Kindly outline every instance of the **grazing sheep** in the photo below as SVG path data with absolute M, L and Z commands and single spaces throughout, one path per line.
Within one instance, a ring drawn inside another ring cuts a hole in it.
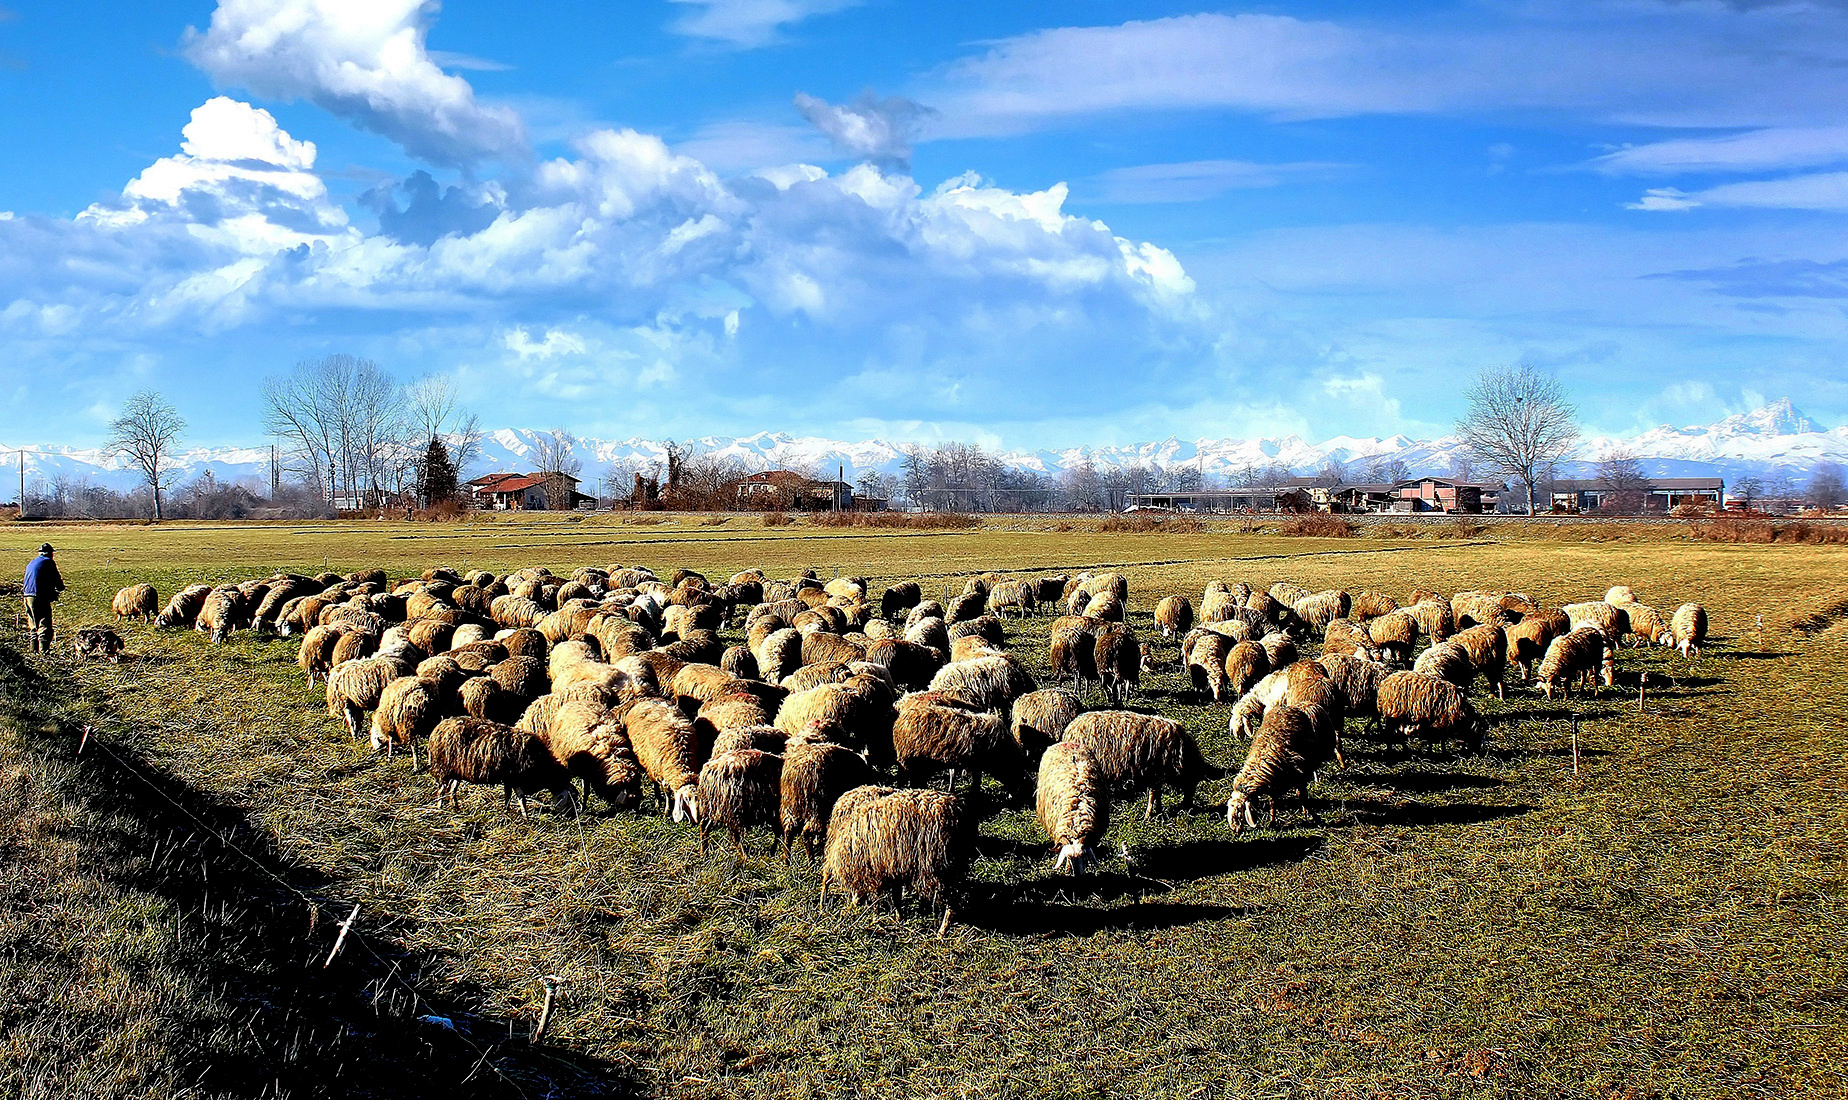
M 865 661 L 885 668 L 900 688 L 913 691 L 925 689 L 944 664 L 941 651 L 913 642 L 894 638 L 876 640 L 866 648 Z
M 1626 585 L 1617 585 L 1608 589 L 1604 597 L 1605 602 L 1615 605 L 1625 605 L 1637 602 L 1630 586 Z
M 1054 871 L 1069 868 L 1074 876 L 1084 875 L 1086 868 L 1099 862 L 1095 850 L 1108 827 L 1108 785 L 1091 750 L 1075 741 L 1051 745 L 1039 759 L 1036 796 L 1037 817 L 1056 851 Z
M 1202 624 L 1189 633 L 1208 632 L 1216 633 L 1226 637 L 1232 645 L 1248 641 L 1258 641 L 1259 635 L 1254 632 L 1252 624 L 1238 618 Z
M 1530 615 L 1523 618 L 1521 622 L 1503 627 L 1505 651 L 1508 661 L 1518 665 L 1527 679 L 1532 680 L 1534 675 L 1534 664 L 1544 658 L 1547 647 L 1557 635 L 1549 618 L 1543 615 Z
M 842 682 L 852 676 L 852 670 L 848 662 L 829 662 L 803 666 L 780 682 L 779 686 L 789 693 L 794 694 L 807 691 L 825 684 Z
M 1124 622 L 1127 610 L 1122 599 L 1110 593 L 1099 593 L 1089 599 L 1078 613 L 1084 617 L 1110 622 Z
M 864 647 L 855 644 L 836 634 L 817 632 L 801 635 L 801 653 L 802 665 L 836 663 L 863 660 L 866 655 Z
M 791 736 L 812 727 L 821 729 L 831 740 L 857 748 L 865 748 L 884 760 L 891 742 L 894 714 L 894 693 L 887 683 L 871 675 L 851 675 L 841 682 L 823 684 L 788 696 L 776 711 L 774 726 Z
M 497 681 L 486 675 L 479 675 L 463 680 L 456 692 L 463 712 L 471 716 L 491 719 L 509 724 L 515 723 L 531 702 L 515 695 L 507 690 Z
M 757 679 L 758 669 L 755 658 L 747 647 L 740 645 L 728 646 L 720 658 L 719 667 L 729 675 L 742 679 Z
M 517 794 L 521 815 L 526 816 L 526 795 L 532 791 L 547 790 L 573 804 L 570 773 L 554 759 L 542 741 L 532 733 L 486 720 L 469 717 L 451 717 L 437 724 L 429 738 L 430 773 L 437 786 L 439 808 L 446 794 L 454 807 L 461 782 L 503 786 L 503 807 L 509 806 Z
M 250 608 L 237 587 L 227 585 L 213 589 L 207 596 L 194 623 L 196 631 L 207 634 L 212 644 L 222 644 L 231 633 L 248 623 Z
M 1414 663 L 1412 671 L 1444 680 L 1461 689 L 1467 690 L 1475 675 L 1476 669 L 1469 653 L 1453 639 L 1427 648 Z
M 1224 635 L 1209 631 L 1201 631 L 1185 651 L 1185 660 L 1192 687 L 1196 693 L 1209 696 L 1214 702 L 1222 701 L 1230 695 L 1226 664 L 1233 646 Z
M 542 740 L 551 756 L 575 778 L 583 782 L 587 793 L 595 792 L 609 806 L 618 810 L 641 803 L 642 770 L 621 721 L 601 704 L 579 700 L 563 700 L 542 719 L 528 726 L 526 716 L 522 716 L 520 729 L 530 729 Z
M 1127 711 L 1094 711 L 1079 716 L 1068 725 L 1061 741 L 1082 744 L 1093 752 L 1105 781 L 1135 790 L 1147 787 L 1148 801 L 1144 821 L 1160 811 L 1162 786 L 1173 785 L 1183 792 L 1183 806 L 1191 808 L 1198 783 L 1222 774 L 1206 762 L 1193 738 L 1177 720 Z
M 1572 681 L 1579 680 L 1593 688 L 1601 671 L 1608 686 L 1614 678 L 1614 669 L 1611 665 L 1613 648 L 1610 639 L 1597 626 L 1587 625 L 1553 639 L 1547 649 L 1537 674 L 1547 698 L 1552 699 L 1555 686 L 1559 687 L 1565 698 L 1570 698 Z
M 506 650 L 510 657 L 526 656 L 546 660 L 550 649 L 550 642 L 539 631 L 529 628 L 516 628 L 495 638 Z M 606 646 L 603 654 L 613 661 L 618 655 L 610 652 Z
M 1210 583 L 1204 593 L 1200 610 L 1199 621 L 1204 624 L 1226 621 L 1233 619 L 1242 608 L 1242 604 L 1229 589 L 1220 582 L 1215 581 Z
M 158 594 L 151 584 L 139 583 L 121 589 L 112 600 L 112 612 L 118 622 L 126 618 L 137 617 L 151 623 L 159 612 L 160 606 Z
M 1037 689 L 1037 684 L 1030 672 L 1012 656 L 980 657 L 974 660 L 947 665 L 934 676 L 929 686 L 930 691 L 947 693 L 961 698 L 973 706 L 988 709 L 1003 709 L 1019 696 Z
M 1377 647 L 1389 665 L 1405 665 L 1409 660 L 1419 632 L 1419 623 L 1413 612 L 1403 610 L 1390 613 L 1366 623 L 1369 641 Z
M 1672 631 L 1667 621 L 1654 606 L 1631 602 L 1623 605 L 1628 617 L 1631 635 L 1637 645 L 1654 645 L 1665 644 L 1672 639 Z
M 701 851 L 705 853 L 711 829 L 715 823 L 725 827 L 742 862 L 746 855 L 742 842 L 743 830 L 756 826 L 778 827 L 783 757 L 753 749 L 742 749 L 713 757 L 700 768 L 697 789 L 697 804 L 703 809 L 698 821 Z
M 726 752 L 750 749 L 782 755 L 792 742 L 790 737 L 773 726 L 765 724 L 732 728 L 719 733 L 713 743 L 710 756 L 715 757 Z M 826 741 L 825 735 L 815 734 L 816 742 Z
M 335 642 L 331 655 L 331 665 L 337 667 L 349 661 L 371 656 L 378 650 L 382 639 L 380 634 L 363 628 L 356 628 L 344 631 Z
M 720 735 L 729 730 L 770 725 L 776 708 L 766 706 L 763 700 L 754 694 L 740 692 L 714 698 L 702 704 L 694 717 L 694 725 L 708 753 L 717 751 L 709 746 L 715 745 Z
M 1403 745 L 1413 733 L 1428 741 L 1440 742 L 1455 738 L 1462 740 L 1474 751 L 1480 751 L 1486 739 L 1487 726 L 1459 688 L 1435 677 L 1411 671 L 1393 673 L 1381 682 L 1377 695 L 1377 709 L 1383 731 L 1397 735 Z
M 1061 688 L 1050 688 L 1024 694 L 1015 700 L 1012 707 L 1011 734 L 1028 760 L 1037 758 L 1047 747 L 1060 741 L 1066 726 L 1083 711 L 1078 695 Z
M 1113 623 L 1097 629 L 1094 642 L 1094 658 L 1106 699 L 1121 707 L 1131 692 L 1139 687 L 1143 658 L 1143 649 L 1133 629 L 1121 623 Z
M 537 658 L 521 656 L 507 658 L 486 668 L 486 674 L 500 684 L 502 688 L 525 703 L 547 692 L 549 688 L 545 665 Z
M 1262 645 L 1249 641 L 1242 641 L 1230 647 L 1222 661 L 1225 677 L 1225 698 L 1240 698 L 1271 671 L 1268 653 Z
M 996 646 L 977 633 L 965 636 L 952 638 L 949 663 L 1005 654 L 1005 650 Z
M 946 621 L 952 625 L 979 617 L 985 613 L 987 606 L 987 598 L 985 593 L 976 592 L 962 594 L 951 601 L 947 608 Z
M 901 612 L 908 611 L 918 606 L 922 601 L 921 589 L 918 583 L 913 581 L 901 581 L 887 587 L 881 597 L 880 605 L 882 617 L 891 618 Z
M 947 653 L 950 646 L 950 638 L 947 625 L 940 617 L 929 617 L 921 620 L 905 629 L 904 640 L 934 649 L 940 654 Z
M 692 723 L 674 707 L 663 700 L 641 699 L 626 706 L 620 715 L 638 761 L 660 795 L 665 813 L 678 822 L 699 821 L 698 770 L 700 765 L 698 737 Z
M 937 600 L 925 599 L 912 607 L 907 611 L 903 624 L 907 632 L 918 623 L 927 619 L 934 619 L 943 620 L 947 617 L 943 607 Z
M 767 682 L 780 683 L 803 665 L 804 637 L 792 628 L 782 628 L 767 635 L 753 653 L 762 678 Z
M 1082 691 L 1086 682 L 1099 679 L 1095 658 L 1095 640 L 1094 631 L 1099 624 L 1077 616 L 1067 616 L 1054 620 L 1049 637 L 1050 663 L 1055 684 L 1063 685 L 1069 676 L 1075 689 Z
M 1364 591 L 1355 595 L 1351 601 L 1350 614 L 1355 620 L 1363 622 L 1388 614 L 1399 609 L 1400 605 L 1391 595 Z
M 785 752 L 780 782 L 780 827 L 786 862 L 792 857 L 793 843 L 800 836 L 808 861 L 814 862 L 817 847 L 826 836 L 837 802 L 847 791 L 872 784 L 877 775 L 865 757 L 843 746 L 825 742 L 790 743 Z
M 1023 776 L 1026 760 L 1019 745 L 1013 740 L 1001 715 L 988 711 L 927 703 L 910 705 L 900 710 L 892 727 L 892 746 L 900 774 L 909 786 L 925 783 L 938 772 L 948 770 L 950 790 L 954 790 L 958 771 L 971 773 L 971 794 L 979 793 L 983 773 L 994 776 L 1006 786 L 1016 786 Z
M 1164 638 L 1171 638 L 1178 634 L 1184 635 L 1191 629 L 1194 619 L 1194 611 L 1191 601 L 1183 595 L 1171 595 L 1161 599 L 1155 607 L 1154 616 L 1156 624 L 1161 630 Z
M 1348 615 L 1352 605 L 1351 598 L 1347 592 L 1340 590 L 1326 590 L 1297 600 L 1292 606 L 1295 615 L 1317 634 L 1325 634 L 1330 623 Z
M 1233 790 L 1227 802 L 1227 825 L 1241 832 L 1247 827 L 1256 827 L 1251 805 L 1260 797 L 1269 801 L 1269 824 L 1274 826 L 1278 801 L 1293 790 L 1306 804 L 1308 786 L 1314 781 L 1316 770 L 1332 756 L 1334 747 L 1324 731 L 1305 711 L 1285 703 L 1268 709 L 1249 749 L 1244 763 L 1233 782 Z
M 1311 591 L 1300 585 L 1286 581 L 1278 581 L 1271 586 L 1267 594 L 1280 605 L 1287 606 L 1292 606 L 1298 602 L 1311 596 Z
M 442 717 L 439 700 L 426 681 L 414 676 L 407 676 L 392 680 L 381 693 L 378 705 L 373 714 L 370 730 L 370 747 L 376 753 L 382 746 L 390 759 L 400 745 L 410 751 L 413 769 L 418 765 L 416 741 L 420 737 L 427 740 Z
M 1338 693 L 1345 714 L 1352 717 L 1378 720 L 1377 699 L 1379 686 L 1389 673 L 1383 664 L 1342 655 L 1324 654 L 1317 660 L 1328 673 L 1330 682 Z
M 1323 655 L 1342 655 L 1377 663 L 1384 663 L 1384 653 L 1366 637 L 1356 633 L 1348 633 L 1333 637 L 1323 645 Z
M 1471 661 L 1475 673 L 1481 675 L 1488 684 L 1493 685 L 1497 698 L 1505 698 L 1504 681 L 1507 658 L 1507 641 L 1504 628 L 1491 625 L 1480 625 L 1458 632 L 1445 644 L 1455 644 L 1462 648 Z
M 859 900 L 875 899 L 889 890 L 908 890 L 929 907 L 942 906 L 941 936 L 953 917 L 953 894 L 964 879 L 973 850 L 973 821 L 960 798 L 940 792 L 865 786 L 846 791 L 836 804 L 826 841 L 819 901 L 824 904 L 830 888 L 837 888 Z
M 1449 603 L 1437 598 L 1413 603 L 1406 611 L 1415 621 L 1418 631 L 1435 643 L 1445 641 L 1457 630 L 1457 624 Z
M 343 719 L 350 735 L 357 740 L 360 735 L 360 724 L 366 712 L 377 707 L 380 698 L 387 685 L 399 677 L 411 675 L 413 667 L 401 657 L 386 655 L 349 661 L 332 668 L 325 677 L 327 709 L 330 716 Z
M 1708 627 L 1708 618 L 1703 605 L 1689 601 L 1679 606 L 1671 618 L 1670 635 L 1674 645 L 1684 656 L 1698 659 L 1701 647 L 1707 635 Z
M 313 688 L 317 676 L 324 678 L 335 663 L 333 657 L 335 647 L 342 635 L 352 629 L 344 624 L 330 626 L 315 626 L 304 635 L 298 649 L 297 663 L 307 676 L 307 686 Z
M 1592 601 L 1567 605 L 1560 609 L 1567 615 L 1572 631 L 1589 624 L 1604 633 L 1609 645 L 1616 647 L 1630 630 L 1628 613 L 1624 608 L 1600 601 Z
M 1010 608 L 1023 618 L 1035 613 L 1037 609 L 1037 598 L 1033 585 L 1024 580 L 1005 580 L 993 586 L 988 595 L 988 610 L 998 617 L 1004 617 Z
M 951 625 L 948 629 L 947 636 L 952 643 L 959 638 L 974 636 L 980 637 L 996 647 L 1004 645 L 1006 637 L 1005 630 L 999 619 L 989 615 L 983 615 L 973 619 Z
M 1279 632 L 1264 636 L 1259 643 L 1266 653 L 1272 669 L 1283 668 L 1295 663 L 1299 655 L 1297 648 L 1293 640 L 1285 633 Z

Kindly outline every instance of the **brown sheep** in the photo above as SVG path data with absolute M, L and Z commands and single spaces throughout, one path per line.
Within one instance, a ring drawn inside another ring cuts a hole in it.
M 547 692 L 549 688 L 545 665 L 537 659 L 532 657 L 510 657 L 486 667 L 486 673 L 508 692 L 525 703 Z
M 948 626 L 947 635 L 952 643 L 959 638 L 971 636 L 979 636 L 993 645 L 998 647 L 1004 645 L 1006 636 L 1004 627 L 1000 620 L 991 615 L 983 615 L 971 620 L 967 620 Z
M 926 617 L 906 627 L 903 637 L 906 641 L 936 649 L 940 654 L 948 652 L 950 644 L 950 638 L 947 625 L 941 617 Z
M 866 648 L 865 658 L 868 662 L 886 668 L 896 683 L 905 690 L 923 690 L 944 664 L 941 652 L 926 646 L 900 639 L 893 638 L 876 640 Z
M 384 746 L 390 759 L 399 745 L 407 748 L 411 754 L 413 770 L 417 767 L 416 740 L 420 737 L 427 740 L 442 717 L 441 710 L 437 697 L 426 682 L 413 675 L 392 680 L 381 693 L 378 705 L 373 714 L 370 732 L 370 746 L 375 753 Z
M 620 714 L 638 761 L 660 794 L 664 812 L 678 822 L 699 821 L 698 770 L 701 764 L 697 734 L 691 722 L 674 707 L 663 700 L 641 699 L 627 705 Z
M 717 756 L 727 752 L 749 749 L 782 755 L 791 743 L 791 738 L 782 731 L 770 725 L 755 725 L 727 729 L 716 736 L 709 756 Z M 814 739 L 817 743 L 825 741 L 825 737 L 815 735 Z
M 945 609 L 937 600 L 924 599 L 909 609 L 903 621 L 904 628 L 908 631 L 918 623 L 928 619 L 947 620 Z
M 890 618 L 916 607 L 922 602 L 921 588 L 916 581 L 900 581 L 887 587 L 881 597 L 880 605 L 882 617 Z
M 850 662 L 865 659 L 865 648 L 850 642 L 837 634 L 816 632 L 802 635 L 800 647 L 802 665 Z
M 351 628 L 341 624 L 333 626 L 315 626 L 304 635 L 298 649 L 297 663 L 307 676 L 307 686 L 312 688 L 318 675 L 324 679 L 334 665 L 333 654 L 339 638 Z
M 472 677 L 462 682 L 457 691 L 462 711 L 468 715 L 512 724 L 516 722 L 530 702 L 510 692 L 494 679 L 486 675 Z
M 1543 658 L 1547 648 L 1557 635 L 1551 621 L 1543 615 L 1531 615 L 1523 618 L 1521 622 L 1504 627 L 1504 642 L 1508 660 L 1520 666 L 1527 679 L 1533 680 L 1535 664 Z
M 247 603 L 238 587 L 226 585 L 215 588 L 207 596 L 195 622 L 195 630 L 206 633 L 213 644 L 222 644 L 230 634 L 240 627 L 248 625 L 252 605 Z
M 1184 635 L 1193 627 L 1194 615 L 1192 603 L 1184 595 L 1171 595 L 1161 599 L 1155 607 L 1154 616 L 1156 624 L 1161 630 L 1164 638 L 1171 638 L 1177 635 Z
M 128 618 L 140 618 L 147 622 L 153 622 L 160 609 L 159 597 L 155 588 L 151 584 L 139 583 L 121 589 L 112 600 L 112 612 L 118 622 Z
M 1297 661 L 1299 654 L 1295 644 L 1288 634 L 1281 632 L 1266 635 L 1258 642 L 1267 654 L 1270 665 L 1273 669 L 1287 667 Z
M 1095 850 L 1108 828 L 1109 798 L 1108 783 L 1090 749 L 1075 742 L 1065 742 L 1049 746 L 1039 760 L 1035 808 L 1041 827 L 1046 831 L 1056 854 L 1054 871 L 1069 868 L 1075 877 L 1099 861 Z
M 1457 624 L 1449 603 L 1437 598 L 1414 603 L 1405 610 L 1416 623 L 1418 631 L 1435 643 L 1445 641 L 1456 632 Z
M 356 740 L 360 737 L 360 724 L 366 712 L 376 708 L 386 686 L 395 679 L 412 674 L 412 666 L 398 656 L 378 656 L 350 661 L 336 666 L 326 675 L 326 697 L 329 716 L 343 719 L 350 735 Z
M 1201 631 L 1185 651 L 1186 667 L 1195 693 L 1208 696 L 1215 702 L 1225 701 L 1230 695 L 1226 664 L 1233 647 L 1229 640 L 1222 635 L 1211 631 Z
M 1476 667 L 1468 651 L 1452 639 L 1432 646 L 1423 651 L 1414 663 L 1412 671 L 1440 679 L 1466 691 L 1476 673 Z
M 1389 665 L 1405 665 L 1409 660 L 1419 632 L 1418 621 L 1410 611 L 1397 611 L 1367 622 L 1368 637 L 1372 644 L 1377 647 Z
M 698 819 L 701 853 L 705 853 L 712 826 L 716 823 L 724 826 L 736 849 L 739 861 L 747 856 L 742 841 L 743 830 L 755 826 L 779 827 L 782 756 L 751 749 L 744 749 L 713 757 L 700 768 L 697 789 L 697 801 L 702 811 Z
M 1087 618 L 1119 623 L 1125 621 L 1126 609 L 1122 599 L 1108 593 L 1100 593 L 1089 600 L 1078 613 Z
M 1222 661 L 1225 677 L 1225 698 L 1237 698 L 1242 696 L 1271 671 L 1268 653 L 1258 642 L 1242 641 L 1230 647 Z
M 1123 705 L 1131 692 L 1139 687 L 1142 664 L 1142 648 L 1133 629 L 1121 623 L 1111 623 L 1096 630 L 1094 645 L 1094 658 L 1106 699 L 1119 707 Z
M 755 679 L 758 675 L 757 663 L 750 649 L 742 645 L 734 645 L 728 647 L 721 656 L 719 667 L 729 675 L 743 679 Z
M 620 809 L 641 803 L 642 770 L 621 721 L 599 703 L 568 699 L 558 704 L 543 721 L 535 721 L 532 728 L 553 758 L 575 778 L 583 782 L 587 794 L 593 792 L 613 808 Z M 523 715 L 520 728 L 529 728 Z
M 709 755 L 717 751 L 713 747 L 722 733 L 734 729 L 770 725 L 775 708 L 766 706 L 763 700 L 754 694 L 741 692 L 718 697 L 702 704 L 694 717 L 694 725 L 705 753 Z
M 1293 790 L 1306 804 L 1308 787 L 1314 780 L 1317 768 L 1331 757 L 1334 745 L 1306 712 L 1285 703 L 1268 709 L 1248 751 L 1245 762 L 1233 782 L 1233 790 L 1227 802 L 1227 824 L 1237 831 L 1256 826 L 1251 807 L 1259 797 L 1269 801 L 1269 823 L 1274 826 L 1278 801 Z
M 1350 614 L 1355 620 L 1364 622 L 1390 613 L 1399 609 L 1400 605 L 1391 595 L 1364 591 L 1353 597 L 1350 607 Z
M 754 649 L 753 654 L 756 659 L 761 676 L 766 682 L 780 683 L 804 664 L 802 653 L 804 646 L 804 637 L 792 628 L 783 628 L 765 636 L 761 644 Z
M 1318 660 L 1327 672 L 1331 683 L 1339 694 L 1344 711 L 1348 716 L 1377 720 L 1377 697 L 1379 687 L 1389 672 L 1383 664 L 1347 656 L 1324 653 Z
M 928 690 L 956 695 L 972 705 L 986 709 L 1003 709 L 1019 696 L 1037 689 L 1037 684 L 1029 671 L 1011 656 L 993 656 L 947 665 L 933 677 Z
M 439 808 L 446 793 L 453 807 L 461 783 L 500 784 L 503 788 L 503 807 L 509 807 L 517 794 L 521 815 L 526 816 L 526 795 L 535 790 L 547 790 L 566 799 L 568 805 L 576 803 L 570 793 L 571 776 L 552 756 L 540 739 L 531 733 L 490 721 L 468 717 L 452 717 L 437 724 L 429 739 L 430 773 L 437 786 Z
M 946 622 L 952 625 L 979 617 L 985 613 L 987 608 L 987 596 L 983 593 L 966 593 L 953 599 L 946 608 Z
M 1555 687 L 1559 687 L 1566 698 L 1570 698 L 1572 681 L 1578 680 L 1594 685 L 1601 670 L 1608 685 L 1614 677 L 1611 663 L 1613 650 L 1609 637 L 1595 626 L 1588 625 L 1559 636 L 1551 641 L 1541 662 L 1537 676 L 1548 699 L 1552 699 Z
M 1067 616 L 1054 620 L 1049 637 L 1050 663 L 1055 684 L 1063 685 L 1069 677 L 1075 690 L 1082 691 L 1086 682 L 1099 679 L 1095 659 L 1095 630 L 1098 624 L 1078 616 Z
M 357 628 L 343 632 L 335 642 L 330 658 L 334 668 L 349 661 L 369 657 L 378 651 L 381 638 L 379 634 L 369 630 Z
M 825 742 L 790 743 L 786 750 L 781 774 L 780 825 L 786 862 L 792 858 L 793 842 L 800 837 L 809 862 L 815 861 L 817 847 L 825 838 L 837 801 L 849 790 L 871 784 L 876 780 L 876 773 L 864 757 L 843 746 Z
M 1183 806 L 1191 806 L 1200 781 L 1216 777 L 1217 770 L 1206 762 L 1196 743 L 1177 720 L 1127 711 L 1094 711 L 1079 716 L 1068 725 L 1061 740 L 1085 745 L 1095 756 L 1106 781 L 1124 786 L 1132 791 L 1146 787 L 1149 795 L 1144 821 L 1159 811 L 1163 785 L 1177 786 L 1183 793 Z
M 844 662 L 830 662 L 826 663 L 806 665 L 798 669 L 780 682 L 779 686 L 791 694 L 801 693 L 826 684 L 843 682 L 853 675 L 851 664 Z
M 1458 687 L 1434 677 L 1411 671 L 1392 673 L 1382 681 L 1377 696 L 1377 707 L 1383 731 L 1397 735 L 1404 745 L 1414 733 L 1428 741 L 1442 742 L 1454 737 L 1462 740 L 1474 751 L 1480 751 L 1486 739 L 1487 726 Z
M 1456 629 L 1461 630 L 1477 625 L 1487 625 L 1500 626 L 1511 619 L 1502 606 L 1502 594 L 1476 591 L 1466 591 L 1455 594 L 1450 601 L 1452 616 Z
M 1633 602 L 1623 605 L 1629 619 L 1631 635 L 1637 645 L 1650 645 L 1667 644 L 1672 641 L 1672 631 L 1666 618 L 1653 606 Z
M 1503 684 L 1507 660 L 1506 637 L 1503 628 L 1485 624 L 1463 630 L 1452 637 L 1447 644 L 1455 644 L 1461 647 L 1468 656 L 1476 673 L 1482 676 L 1488 684 L 1492 685 L 1498 698 L 1506 698 Z
M 964 879 L 973 850 L 973 820 L 958 797 L 937 792 L 866 786 L 847 791 L 838 802 L 828 831 L 819 896 L 823 904 L 831 887 L 865 901 L 894 889 L 909 890 L 928 906 L 944 908 L 938 935 L 945 931 L 953 915 L 953 893 Z
M 1049 688 L 1025 694 L 1015 700 L 1012 707 L 1011 732 L 1015 741 L 1029 760 L 1037 758 L 1047 747 L 1060 741 L 1066 726 L 1083 711 L 1078 695 L 1061 688 Z
M 1213 582 L 1204 593 L 1198 621 L 1204 624 L 1232 620 L 1243 607 L 1235 596 L 1219 582 Z
M 994 712 L 928 704 L 908 706 L 899 712 L 892 728 L 893 751 L 900 773 L 907 785 L 926 782 L 939 771 L 948 770 L 950 790 L 954 791 L 958 770 L 971 773 L 971 795 L 979 793 L 983 773 L 991 774 L 1007 786 L 1017 785 L 1023 776 L 1026 760 L 1018 744 L 1013 740 L 1002 717 Z
M 1703 605 L 1689 601 L 1679 606 L 1672 616 L 1670 627 L 1670 636 L 1676 648 L 1686 657 L 1698 659 L 1701 647 L 1706 638 L 1708 629 L 1708 618 Z

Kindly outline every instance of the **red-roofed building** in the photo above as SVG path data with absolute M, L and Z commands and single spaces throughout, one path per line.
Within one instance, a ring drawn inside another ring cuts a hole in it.
M 576 491 L 580 479 L 568 474 L 545 475 L 502 472 L 478 477 L 467 483 L 477 507 L 484 510 L 546 510 L 549 506 L 546 489 L 549 479 L 554 477 L 562 479 L 572 507 L 594 502 L 594 498 Z

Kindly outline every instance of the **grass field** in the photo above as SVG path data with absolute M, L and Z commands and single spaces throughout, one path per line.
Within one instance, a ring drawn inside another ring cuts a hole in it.
M 1317 815 L 1235 838 L 1223 821 L 1224 782 L 1203 787 L 1201 808 L 1148 822 L 1119 804 L 1100 875 L 1056 876 L 1029 807 L 985 822 L 963 919 L 941 940 L 924 914 L 817 907 L 813 872 L 786 868 L 760 833 L 746 862 L 651 814 L 506 817 L 479 791 L 458 814 L 433 809 L 428 779 L 355 746 L 301 681 L 291 641 L 124 628 L 134 660 L 77 669 L 0 650 L 0 787 L 19 792 L 20 813 L 0 829 L 0 1092 L 50 1095 L 325 1095 L 1020 1096 L 1848 1096 L 1839 1066 L 1848 1026 L 1845 791 L 1848 547 L 1728 544 L 1641 537 L 1594 543 L 1510 528 L 1451 539 L 1307 539 L 1232 532 L 1110 533 L 1027 524 L 915 533 L 672 521 L 651 526 L 541 517 L 463 525 L 0 527 L 0 560 L 22 565 L 42 538 L 55 542 L 69 585 L 60 625 L 103 620 L 115 589 L 304 571 L 628 564 L 787 576 L 803 566 L 954 590 L 972 571 L 1118 568 L 1132 580 L 1132 624 L 1149 639 L 1154 600 L 1219 579 L 1378 590 L 1516 588 L 1550 605 L 1597 597 L 1618 582 L 1665 610 L 1692 598 L 1709 608 L 1717 644 L 1696 664 L 1668 650 L 1623 651 L 1616 693 L 1551 705 L 1523 684 L 1481 704 L 1493 724 L 1485 752 L 1389 754 L 1362 738 L 1313 790 Z M 1225 732 L 1229 709 L 1194 699 L 1168 642 L 1135 704 L 1182 718 L 1214 762 L 1236 766 L 1244 751 Z M 548 973 L 566 979 L 545 1047 L 525 1044 Z M 331 898 L 362 906 L 354 946 L 321 972 L 340 913 Z M 1048 619 L 1020 626 L 1008 644 L 1042 671 Z M 1572 714 L 1580 717 L 1580 774 L 1572 774 Z M 313 926 L 294 889 L 325 901 Z M 1638 714 L 1636 678 L 1647 670 L 1652 691 Z M 85 722 L 101 745 L 75 755 Z M 194 814 L 250 858 L 204 834 Z

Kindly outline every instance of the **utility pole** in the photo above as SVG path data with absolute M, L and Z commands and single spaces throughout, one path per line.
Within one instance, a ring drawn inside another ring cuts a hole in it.
M 833 496 L 834 511 L 839 512 L 841 505 L 841 497 L 843 492 L 844 478 L 844 464 L 837 466 L 837 483 L 834 489 Z
M 24 462 L 25 450 L 21 449 L 18 453 L 18 476 L 19 484 L 18 499 L 19 519 L 23 520 L 27 518 L 26 509 L 26 500 Z

